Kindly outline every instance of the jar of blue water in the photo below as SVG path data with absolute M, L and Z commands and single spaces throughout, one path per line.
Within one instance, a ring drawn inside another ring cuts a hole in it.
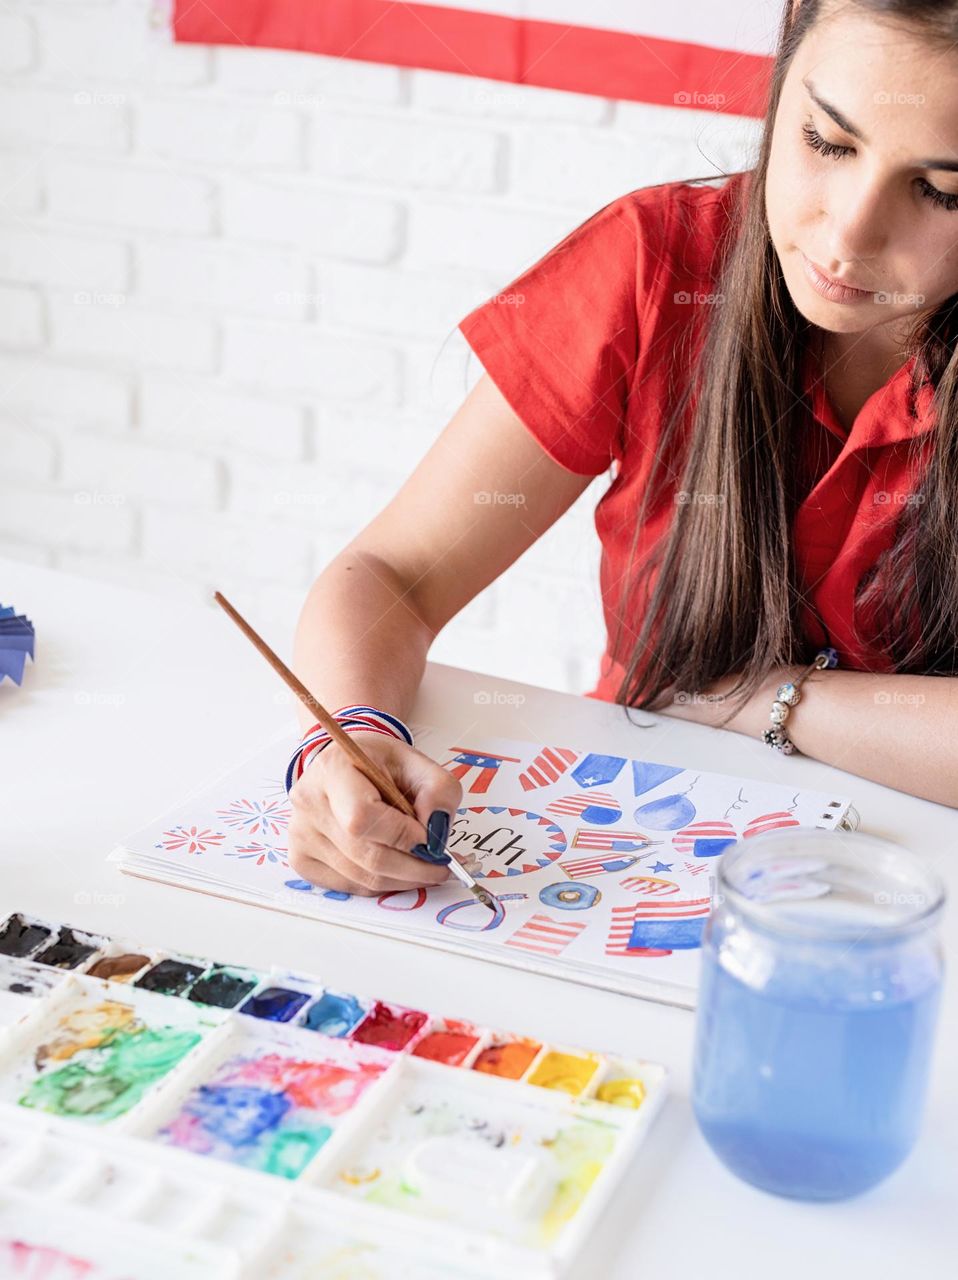
M 923 1111 L 943 970 L 938 928 L 944 902 L 944 886 L 930 868 L 898 846 L 864 833 L 792 828 L 742 840 L 726 852 L 718 871 L 716 902 L 704 933 L 693 1074 L 693 1108 L 699 1127 L 714 1152 L 736 1175 L 769 1192 L 807 1200 L 837 1200 L 855 1195 L 877 1184 L 901 1164 L 916 1141 Z

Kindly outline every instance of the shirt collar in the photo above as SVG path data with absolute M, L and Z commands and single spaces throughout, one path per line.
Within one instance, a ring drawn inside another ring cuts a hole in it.
M 934 424 L 934 388 L 927 377 L 914 392 L 911 384 L 917 356 L 913 355 L 880 387 L 875 390 L 863 404 L 849 433 L 841 424 L 827 395 L 820 367 L 811 348 L 806 347 L 803 365 L 803 389 L 810 402 L 815 418 L 834 434 L 851 450 L 881 446 L 912 439 L 928 431 Z

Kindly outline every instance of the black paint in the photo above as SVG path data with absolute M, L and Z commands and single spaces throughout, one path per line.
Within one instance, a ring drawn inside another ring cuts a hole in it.
M 190 991 L 188 998 L 195 1002 L 223 1008 L 233 1008 L 246 996 L 250 993 L 257 984 L 258 979 L 245 976 L 227 968 L 214 967 L 209 973 L 195 982 Z
M 66 969 L 72 969 L 77 967 L 97 950 L 97 945 L 83 940 L 87 935 L 76 935 L 72 929 L 65 926 L 60 928 L 57 938 L 34 957 L 35 963 Z
M 271 1021 L 282 1022 L 289 1022 L 311 997 L 307 993 L 278 987 L 268 987 L 249 998 L 239 1011 L 244 1014 Z
M 21 914 L 12 914 L 0 933 L 0 954 L 21 958 L 27 956 L 51 936 L 52 930 L 44 925 L 26 922 Z
M 134 982 L 134 986 L 171 995 L 179 995 L 198 978 L 204 971 L 205 966 L 168 958 L 160 961 Z

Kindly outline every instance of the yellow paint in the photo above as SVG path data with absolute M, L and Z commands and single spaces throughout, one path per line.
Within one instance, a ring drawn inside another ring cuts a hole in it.
M 381 1173 L 380 1168 L 374 1168 L 369 1172 L 343 1171 L 340 1175 L 341 1179 L 350 1185 L 357 1186 L 372 1182 L 379 1178 Z
M 60 1020 L 57 1026 L 57 1032 L 51 1040 L 38 1049 L 36 1057 L 38 1068 L 50 1061 L 65 1061 L 81 1050 L 95 1048 L 107 1042 L 118 1032 L 128 1029 L 135 1020 L 135 1013 L 131 1006 L 113 1001 L 103 1001 L 94 1006 L 85 1006 L 75 1010 Z
M 578 1056 L 553 1050 L 544 1055 L 528 1080 L 532 1084 L 545 1088 L 560 1090 L 576 1096 L 582 1093 L 594 1075 L 599 1065 L 598 1059 L 592 1055 Z
M 623 1078 L 609 1081 L 602 1084 L 597 1091 L 596 1096 L 598 1100 L 615 1105 L 628 1108 L 638 1109 L 644 1100 L 646 1095 L 645 1087 L 642 1081 L 636 1078 Z

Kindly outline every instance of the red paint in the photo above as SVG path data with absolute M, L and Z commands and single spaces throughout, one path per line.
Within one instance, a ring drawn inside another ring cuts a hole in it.
M 427 1013 L 390 1006 L 377 1001 L 368 1012 L 366 1016 L 354 1029 L 349 1038 L 390 1050 L 398 1051 L 406 1046 L 427 1021 Z
M 415 1047 L 412 1055 L 451 1065 L 460 1065 L 477 1042 L 479 1037 L 475 1032 L 456 1029 L 456 1024 L 449 1023 L 446 1029 L 438 1029 L 428 1033 Z

